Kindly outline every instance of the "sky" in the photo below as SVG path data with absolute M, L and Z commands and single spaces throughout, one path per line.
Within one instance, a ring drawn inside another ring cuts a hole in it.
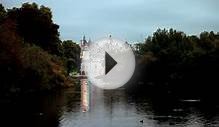
M 173 28 L 180 31 L 183 31 L 188 34 L 193 34 L 197 35 L 201 32 L 206 31 L 212 31 L 219 32 L 219 0 L 0 0 L 0 2 L 7 8 L 20 7 L 22 3 L 27 2 L 31 3 L 35 2 L 40 5 L 48 6 L 52 10 L 53 14 L 53 21 L 60 26 L 59 30 L 61 39 L 66 40 L 70 39 L 76 41 L 82 40 L 81 39 L 84 34 L 88 39 L 95 40 L 111 35 L 116 38 L 128 41 L 129 42 L 142 42 L 147 36 L 151 35 L 159 28 L 163 29 L 164 28 Z

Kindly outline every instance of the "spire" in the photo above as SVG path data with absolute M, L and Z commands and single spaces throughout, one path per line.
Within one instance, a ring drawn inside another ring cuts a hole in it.
M 84 35 L 81 41 L 82 45 L 86 45 L 87 43 L 85 35 Z
M 111 44 L 112 42 L 112 35 L 110 33 L 109 38 Z
M 86 39 L 85 34 L 83 37 L 83 41 L 87 40 Z

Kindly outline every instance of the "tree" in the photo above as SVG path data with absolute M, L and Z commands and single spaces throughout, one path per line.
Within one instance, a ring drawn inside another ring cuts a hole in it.
M 49 8 L 42 6 L 39 9 L 37 4 L 33 3 L 34 4 L 24 3 L 21 8 L 14 8 L 10 10 L 6 11 L 2 5 L 0 5 L 0 67 L 0 96 L 9 96 L 22 94 L 35 91 L 49 90 L 55 88 L 60 87 L 71 86 L 74 81 L 69 78 L 66 72 L 66 69 L 64 65 L 63 57 L 59 50 L 63 48 L 60 42 L 61 42 L 58 35 L 58 25 L 54 24 L 52 20 L 52 14 Z
M 2 22 L 0 26 L 0 71 L 0 95 L 1 95 L 8 92 L 11 88 L 16 86 L 17 85 L 16 82 L 18 82 L 19 78 L 19 74 L 21 63 L 20 58 L 20 54 L 22 49 L 21 44 L 21 39 L 16 32 L 16 23 L 11 20 L 7 20 L 7 21 Z
M 74 70 L 79 70 L 80 66 L 80 46 L 74 42 L 70 40 L 65 40 L 67 41 L 63 41 L 62 46 L 63 50 L 63 54 L 66 60 L 66 65 L 68 72 L 70 72 Z
M 3 19 L 4 19 L 6 15 L 6 11 L 3 5 L 1 3 L 0 6 L 0 25 Z
M 28 43 L 37 45 L 51 53 L 59 55 L 60 53 L 59 48 L 60 42 L 58 28 L 60 27 L 52 21 L 52 13 L 50 9 L 48 7 L 42 6 L 39 9 L 37 4 L 35 3 L 30 4 L 28 3 L 24 3 L 21 8 L 17 8 L 9 9 L 8 12 L 8 18 L 12 19 L 13 21 L 14 19 L 17 24 L 17 30 L 19 34 L 23 37 L 24 43 Z

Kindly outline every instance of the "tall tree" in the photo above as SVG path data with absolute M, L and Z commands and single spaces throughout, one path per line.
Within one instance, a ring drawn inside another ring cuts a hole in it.
M 51 10 L 47 7 L 41 5 L 40 9 L 36 3 L 28 4 L 30 3 L 24 3 L 21 8 L 14 8 L 9 10 L 8 13 L 8 18 L 15 20 L 17 24 L 18 32 L 23 38 L 25 44 L 26 43 L 35 44 L 50 52 L 51 53 L 55 54 L 59 54 L 59 47 L 60 43 L 59 34 L 58 30 L 59 26 L 53 22 L 52 18 L 52 14 Z

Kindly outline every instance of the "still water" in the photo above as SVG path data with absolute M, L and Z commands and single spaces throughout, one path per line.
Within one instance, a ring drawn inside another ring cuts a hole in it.
M 0 111 L 1 127 L 18 126 L 25 127 L 23 126 L 32 127 L 209 127 L 219 127 L 219 106 L 212 104 L 203 104 L 201 100 L 181 100 L 173 101 L 164 97 L 150 97 L 138 98 L 126 94 L 125 90 L 121 88 L 116 90 L 106 91 L 97 88 L 91 85 L 87 94 L 88 98 L 84 98 L 80 90 L 68 89 L 56 92 L 52 94 L 35 97 L 24 97 L 18 101 L 10 102 L 1 102 Z M 88 99 L 88 105 L 87 110 L 84 110 L 84 99 Z

